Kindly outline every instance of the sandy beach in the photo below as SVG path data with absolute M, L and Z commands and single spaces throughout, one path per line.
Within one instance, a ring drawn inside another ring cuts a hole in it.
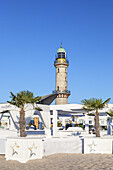
M 103 169 L 108 170 L 113 169 L 113 155 L 103 154 L 66 154 L 54 154 L 54 155 L 43 157 L 43 159 L 40 159 L 29 161 L 28 162 L 24 164 L 17 161 L 6 161 L 5 157 L 4 155 L 0 155 L 0 170 L 37 170 L 37 169 L 40 170 L 73 170 L 71 169 L 78 170 L 84 170 L 88 169 L 93 170 Z

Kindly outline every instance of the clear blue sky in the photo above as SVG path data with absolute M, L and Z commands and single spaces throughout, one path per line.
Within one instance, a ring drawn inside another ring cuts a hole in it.
M 0 103 L 5 102 L 9 100 L 10 92 L 16 93 L 22 90 L 28 90 L 34 92 L 34 95 L 42 96 L 43 95 L 50 94 L 55 88 L 55 69 L 53 64 L 57 50 L 62 42 L 63 46 L 66 50 L 68 59 L 70 63 L 68 70 L 68 90 L 71 90 L 71 95 L 69 98 L 69 103 L 80 103 L 82 99 L 87 99 L 92 97 L 101 98 L 104 100 L 111 96 L 111 103 L 113 103 L 113 0 L 59 0 L 55 1 L 51 0 L 0 0 Z

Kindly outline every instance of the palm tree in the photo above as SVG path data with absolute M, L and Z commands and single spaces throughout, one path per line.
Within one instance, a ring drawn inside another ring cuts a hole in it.
M 89 112 L 90 111 L 95 111 L 95 115 L 94 113 L 95 117 L 94 119 L 95 121 L 95 125 L 96 133 L 96 137 L 100 137 L 100 129 L 99 118 L 99 114 L 98 110 L 101 109 L 103 109 L 110 100 L 110 98 L 109 98 L 105 101 L 103 103 L 102 99 L 91 98 L 87 100 L 85 99 L 81 101 L 84 106 L 83 105 L 83 109 Z
M 32 92 L 26 91 L 22 91 L 20 92 L 15 95 L 11 92 L 10 91 L 11 95 L 10 97 L 11 99 L 12 100 L 7 102 L 18 107 L 19 109 L 20 107 L 20 118 L 19 122 L 20 126 L 20 137 L 24 137 L 26 136 L 25 129 L 26 124 L 25 117 L 25 104 L 30 103 L 33 105 L 35 103 L 41 99 L 41 97 L 34 97 Z

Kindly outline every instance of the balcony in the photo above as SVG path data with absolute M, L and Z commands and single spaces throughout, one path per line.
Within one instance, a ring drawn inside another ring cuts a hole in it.
M 70 91 L 68 90 L 55 90 L 51 92 L 54 94 L 61 94 L 59 93 L 64 94 L 70 94 Z
M 64 60 L 59 61 L 61 62 L 57 61 L 57 59 L 55 59 L 54 64 L 61 64 L 59 63 L 64 64 L 69 64 L 69 62 L 66 58 L 65 63 Z

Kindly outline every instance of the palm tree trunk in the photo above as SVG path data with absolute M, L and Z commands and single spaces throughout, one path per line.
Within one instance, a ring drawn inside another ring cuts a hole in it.
M 26 124 L 25 119 L 25 112 L 23 108 L 20 110 L 20 122 L 19 120 L 20 126 L 20 137 L 25 137 L 26 136 L 25 127 Z
M 95 114 L 94 120 L 95 126 L 95 130 L 96 128 L 96 116 Z
M 95 123 L 96 135 L 96 137 L 100 137 L 100 128 L 99 119 L 99 115 L 98 110 L 96 110 Z

